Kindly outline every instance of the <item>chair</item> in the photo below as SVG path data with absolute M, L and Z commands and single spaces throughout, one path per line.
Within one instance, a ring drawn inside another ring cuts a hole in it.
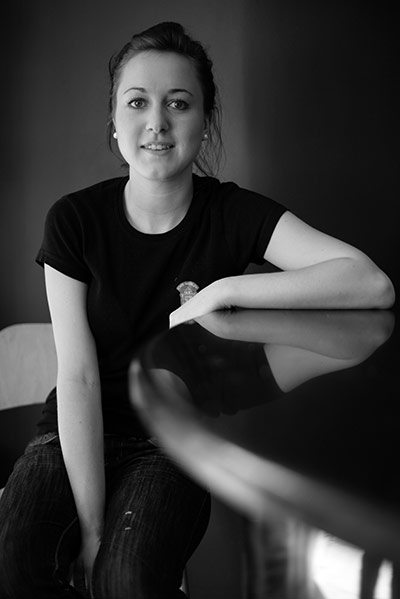
M 56 376 L 56 355 L 51 323 L 30 323 L 12 325 L 0 331 L 0 406 L 2 427 L 9 430 L 2 430 L 1 452 L 2 456 L 2 466 L 11 469 L 14 458 L 21 454 L 26 444 L 35 432 L 35 420 L 39 416 L 41 408 L 50 390 L 55 386 Z M 17 425 L 24 422 L 23 430 Z M 7 445 L 5 436 L 10 440 Z
M 0 410 L 32 404 L 43 403 L 49 391 L 55 385 L 56 377 L 56 355 L 51 323 L 29 323 L 12 325 L 0 331 Z

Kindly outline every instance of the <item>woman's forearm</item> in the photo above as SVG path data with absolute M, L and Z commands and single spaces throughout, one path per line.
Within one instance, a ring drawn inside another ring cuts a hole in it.
M 219 309 L 238 307 L 252 309 L 370 309 L 378 308 L 387 309 L 393 305 L 395 296 L 393 286 L 389 278 L 367 258 L 361 260 L 347 257 L 332 259 L 299 269 L 272 273 L 249 274 L 229 277 L 215 281 L 198 293 L 170 315 L 170 325 L 174 326 Z
M 303 309 L 357 309 L 390 308 L 394 301 L 394 291 L 391 283 L 387 276 L 368 260 L 361 261 L 350 258 L 337 258 L 296 270 L 231 277 L 226 280 L 226 300 L 229 305 L 250 308 Z
M 103 526 L 105 495 L 104 457 L 103 448 L 103 425 L 101 403 L 100 385 L 96 383 L 92 384 L 75 380 L 59 380 L 57 384 L 58 406 L 58 425 L 63 456 L 75 501 L 81 528 L 82 534 L 93 534 L 101 535 Z
M 390 337 L 394 326 L 394 316 L 389 310 L 259 310 L 239 309 L 232 311 L 218 310 L 196 319 L 199 324 L 213 334 L 222 338 L 267 344 L 297 347 L 324 355 L 343 359 L 368 355 Z

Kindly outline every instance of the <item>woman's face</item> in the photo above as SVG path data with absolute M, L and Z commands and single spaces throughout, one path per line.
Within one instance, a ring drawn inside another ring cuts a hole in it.
M 170 52 L 146 51 L 133 56 L 122 69 L 116 95 L 114 122 L 120 151 L 130 167 L 131 176 L 136 174 L 150 180 L 163 181 L 175 180 L 192 172 L 192 164 L 199 151 L 206 125 L 203 103 L 203 93 L 193 65 L 186 57 Z

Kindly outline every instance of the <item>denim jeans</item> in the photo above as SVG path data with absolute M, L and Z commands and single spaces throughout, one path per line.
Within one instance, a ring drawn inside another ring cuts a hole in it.
M 105 435 L 106 504 L 104 536 L 94 565 L 92 586 L 94 599 L 177 599 L 186 596 L 179 589 L 185 564 L 200 542 L 207 528 L 210 512 L 210 494 L 194 482 L 150 440 Z M 85 597 L 85 591 L 71 585 L 71 567 L 79 551 L 80 533 L 76 510 L 57 435 L 51 433 L 34 438 L 16 463 L 0 502 L 0 599 L 48 599 Z

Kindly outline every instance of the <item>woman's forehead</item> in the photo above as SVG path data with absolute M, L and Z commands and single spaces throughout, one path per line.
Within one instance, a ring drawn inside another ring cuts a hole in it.
M 150 51 L 144 51 L 134 55 L 128 60 L 122 69 L 120 76 L 119 87 L 123 94 L 130 87 L 140 88 L 149 92 L 159 90 L 177 90 L 184 89 L 193 94 L 202 92 L 195 68 L 191 60 L 182 55 L 172 52 L 163 52 L 152 50 Z

